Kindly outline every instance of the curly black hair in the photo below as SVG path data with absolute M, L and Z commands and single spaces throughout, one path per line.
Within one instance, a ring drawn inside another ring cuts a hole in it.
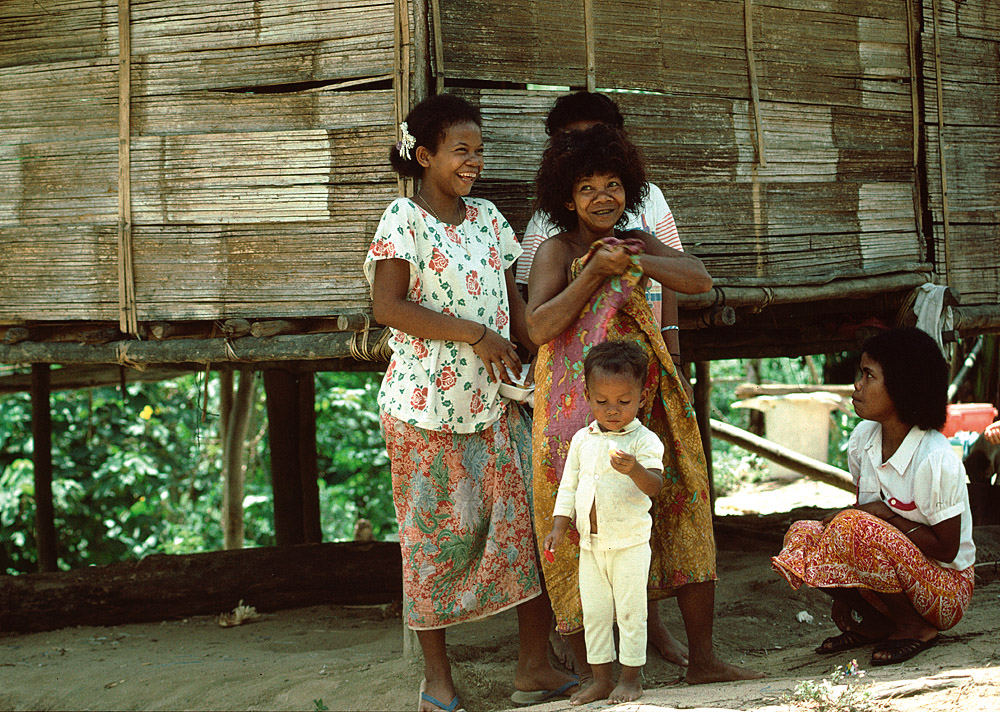
M 606 95 L 596 92 L 581 91 L 559 96 L 546 118 L 546 133 L 551 136 L 566 128 L 570 124 L 579 121 L 592 121 L 609 125 L 620 129 L 624 128 L 624 120 L 616 103 Z
M 604 374 L 625 376 L 633 378 L 642 387 L 645 383 L 648 366 L 648 358 L 646 352 L 636 342 L 606 341 L 593 346 L 589 351 L 584 360 L 584 370 L 585 382 L 589 383 L 593 372 L 598 371 Z
M 564 231 L 574 230 L 577 225 L 577 213 L 567 208 L 566 203 L 572 202 L 573 188 L 579 179 L 606 173 L 616 175 L 621 179 L 626 195 L 625 209 L 618 225 L 628 222 L 625 213 L 637 214 L 648 193 L 644 163 L 638 149 L 628 140 L 623 131 L 606 124 L 598 124 L 584 131 L 560 132 L 553 136 L 543 155 L 536 177 L 536 208 L 545 211 L 556 225 Z
M 889 329 L 870 338 L 863 344 L 862 351 L 881 366 L 887 391 L 899 417 L 904 423 L 926 430 L 937 430 L 944 425 L 947 415 L 948 365 L 935 341 L 925 332 L 914 327 Z
M 405 119 L 409 133 L 415 138 L 416 144 L 410 153 L 410 159 L 406 159 L 399 154 L 399 143 L 390 148 L 389 156 L 393 169 L 402 176 L 418 178 L 422 176 L 424 169 L 415 157 L 416 147 L 425 146 L 431 153 L 435 153 L 448 128 L 458 123 L 471 122 L 481 127 L 482 121 L 479 110 L 467 101 L 451 94 L 441 94 L 426 98 L 409 111 Z

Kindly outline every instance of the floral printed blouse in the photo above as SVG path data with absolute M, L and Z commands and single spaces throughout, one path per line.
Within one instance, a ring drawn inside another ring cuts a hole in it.
M 377 260 L 397 258 L 411 263 L 407 299 L 437 312 L 476 321 L 509 339 L 509 310 L 504 273 L 522 252 L 512 229 L 491 201 L 465 197 L 466 219 L 459 225 L 444 224 L 407 197 L 397 199 L 385 210 L 363 265 L 368 284 L 373 285 Z M 393 353 L 378 394 L 379 409 L 408 423 L 425 429 L 467 433 L 480 431 L 499 419 L 506 403 L 498 393 L 499 384 L 488 382 L 485 366 L 468 343 L 417 338 L 394 328 L 389 343 Z

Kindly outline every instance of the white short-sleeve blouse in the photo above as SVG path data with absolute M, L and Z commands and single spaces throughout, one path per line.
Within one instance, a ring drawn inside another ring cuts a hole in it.
M 876 421 L 862 421 L 851 434 L 848 447 L 849 468 L 858 490 L 858 504 L 864 504 L 881 499 L 888 507 L 901 516 L 914 522 L 931 526 L 956 516 L 961 516 L 960 545 L 956 558 L 950 562 L 937 562 L 944 567 L 962 571 L 975 563 L 975 548 L 972 538 L 972 521 L 964 466 L 944 435 L 937 431 L 926 431 L 913 426 L 894 454 L 882 463 L 882 426 Z
M 465 197 L 466 219 L 459 225 L 444 224 L 407 197 L 394 200 L 384 212 L 364 262 L 364 272 L 369 285 L 374 285 L 376 263 L 383 259 L 403 259 L 411 265 L 407 299 L 434 311 L 476 321 L 508 338 L 510 315 L 504 273 L 522 252 L 512 228 L 490 201 Z M 498 383 L 489 383 L 484 364 L 466 342 L 423 339 L 394 328 L 389 343 L 393 353 L 377 398 L 380 409 L 401 420 L 425 429 L 467 433 L 480 431 L 500 418 L 506 402 L 498 393 Z

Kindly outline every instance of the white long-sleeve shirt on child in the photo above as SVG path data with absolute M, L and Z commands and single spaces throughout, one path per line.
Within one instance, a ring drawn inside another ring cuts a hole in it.
M 649 541 L 652 522 L 650 512 L 652 501 L 628 476 L 613 469 L 610 460 L 610 449 L 617 449 L 632 455 L 643 467 L 662 471 L 664 447 L 660 439 L 635 418 L 619 431 L 603 432 L 595 421 L 576 432 L 571 441 L 554 508 L 554 515 L 575 518 L 581 548 L 589 549 L 591 533 L 590 512 L 595 503 L 598 530 L 602 543 L 609 544 L 609 548 L 623 548 Z

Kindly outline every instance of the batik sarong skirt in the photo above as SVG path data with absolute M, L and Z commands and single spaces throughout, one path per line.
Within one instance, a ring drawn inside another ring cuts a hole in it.
M 414 630 L 436 629 L 493 615 L 541 594 L 532 520 L 530 423 L 517 405 L 509 404 L 500 420 L 479 432 L 463 434 L 423 429 L 381 412 L 381 424 L 389 455 L 402 558 L 405 622 Z
M 785 536 L 783 550 L 771 560 L 773 566 L 796 590 L 803 584 L 818 588 L 849 587 L 858 588 L 861 595 L 877 609 L 884 612 L 885 608 L 875 593 L 905 593 L 919 614 L 939 630 L 950 629 L 960 620 L 970 601 L 973 591 L 974 571 L 973 566 L 961 571 L 947 568 L 930 559 L 899 530 L 879 518 L 859 510 L 846 510 L 838 514 L 825 528 L 819 521 L 799 521 L 792 524 Z

